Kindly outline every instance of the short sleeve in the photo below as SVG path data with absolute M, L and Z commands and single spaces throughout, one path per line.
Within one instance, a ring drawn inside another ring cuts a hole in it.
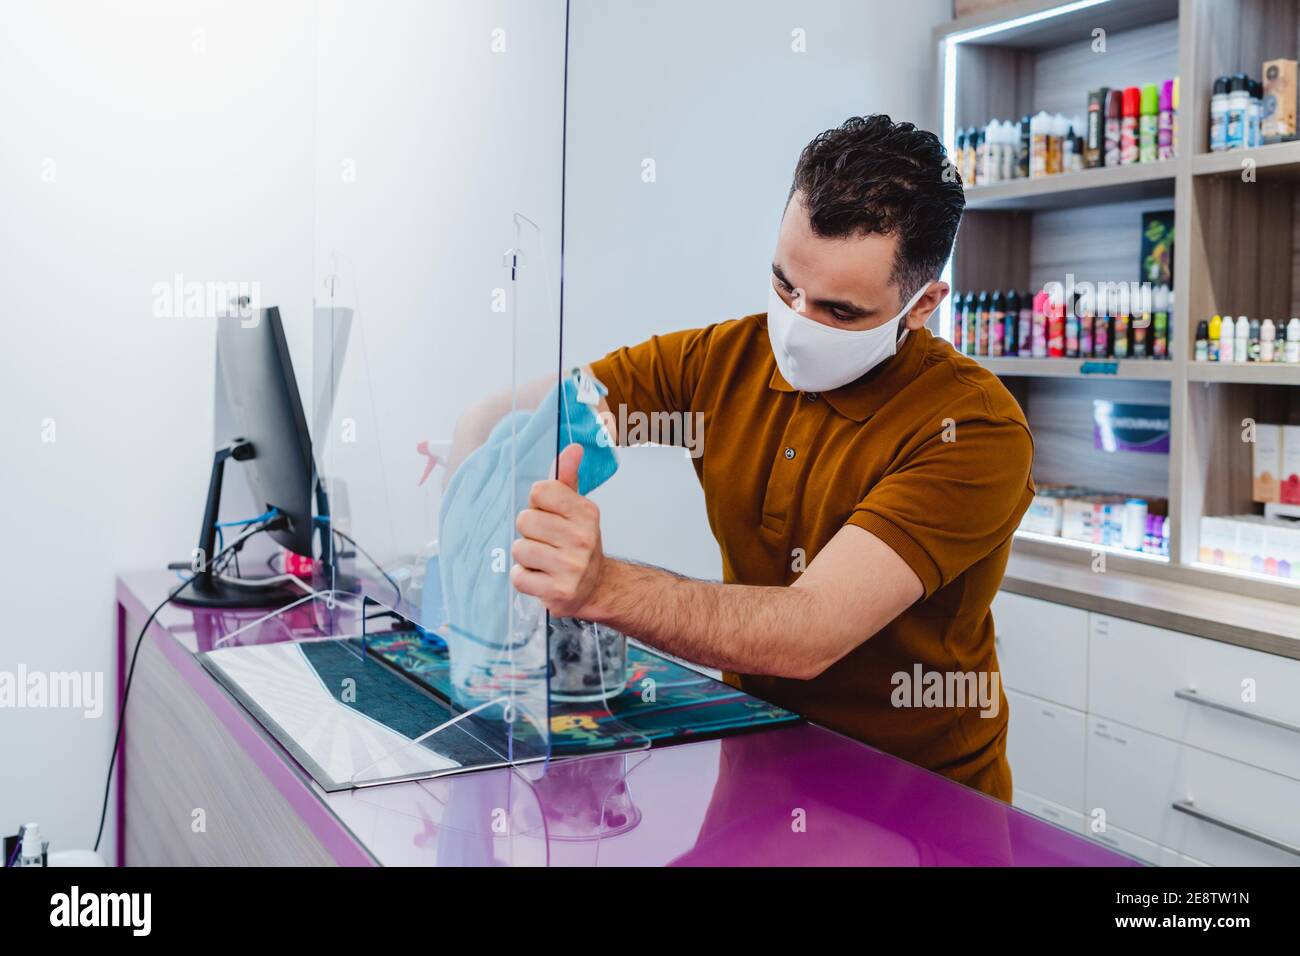
M 1013 533 L 1034 495 L 1030 477 L 1034 447 L 1027 429 L 1016 421 L 1001 419 L 959 423 L 926 440 L 907 457 L 901 467 L 882 478 L 859 504 L 847 521 L 877 536 L 909 565 L 922 582 L 927 599 L 1001 545 Z
M 609 389 L 606 401 L 616 416 L 621 405 L 629 412 L 641 412 L 647 415 L 669 412 L 685 413 L 692 410 L 692 404 L 715 326 L 654 336 L 638 345 L 621 348 L 592 363 L 593 374 Z

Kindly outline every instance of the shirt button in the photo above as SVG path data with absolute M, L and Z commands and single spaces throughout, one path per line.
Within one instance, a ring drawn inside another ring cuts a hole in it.
M 787 460 L 791 460 L 795 458 L 796 452 L 792 447 L 787 447 L 784 452 L 784 455 Z
M 815 402 L 818 397 L 818 393 L 814 392 L 805 393 L 805 397 L 810 401 Z

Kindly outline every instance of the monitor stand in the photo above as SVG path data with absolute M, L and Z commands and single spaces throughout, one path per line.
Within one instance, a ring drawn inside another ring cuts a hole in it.
M 202 569 L 196 573 L 188 587 L 183 588 L 174 599 L 175 603 L 189 606 L 219 608 L 278 608 L 302 599 L 308 592 L 288 582 L 271 585 L 259 584 L 255 577 L 241 581 L 224 579 L 216 575 L 213 565 L 216 554 L 217 531 L 224 467 L 227 460 L 245 461 L 254 457 L 255 452 L 251 443 L 243 439 L 236 439 L 215 452 L 199 542 Z

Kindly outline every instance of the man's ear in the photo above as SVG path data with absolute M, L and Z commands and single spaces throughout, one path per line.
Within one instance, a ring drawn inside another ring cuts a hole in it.
M 951 290 L 946 282 L 935 280 L 929 286 L 904 319 L 905 326 L 910 330 L 916 331 L 924 327 L 931 316 Z

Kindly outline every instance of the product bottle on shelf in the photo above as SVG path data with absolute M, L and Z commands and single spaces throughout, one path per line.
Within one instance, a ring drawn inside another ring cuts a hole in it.
M 1169 319 L 1171 291 L 1168 286 L 1162 285 L 1155 290 L 1152 320 L 1151 353 L 1154 358 L 1161 359 L 1167 358 L 1169 354 L 1168 343 L 1170 323 Z
M 1222 319 L 1220 315 L 1214 314 L 1209 322 L 1207 337 L 1207 361 L 1216 362 L 1220 360 L 1219 352 L 1222 333 Z
M 1196 331 L 1194 359 L 1197 362 L 1204 362 L 1208 361 L 1208 347 L 1209 329 L 1207 321 L 1202 320 L 1198 323 Z
M 950 341 L 955 351 L 961 353 L 964 328 L 964 307 L 965 297 L 963 293 L 958 292 L 953 294 L 952 323 Z
M 1129 347 L 1129 337 L 1130 317 L 1126 310 L 1120 309 L 1114 315 L 1112 351 L 1114 357 L 1118 359 L 1128 358 L 1130 354 Z
M 1016 290 L 1007 292 L 1004 317 L 1003 354 L 1007 356 L 1016 356 L 1018 352 L 1018 335 L 1020 304 L 1020 298 Z
M 1267 318 L 1262 321 L 1260 337 L 1260 361 L 1266 363 L 1274 362 L 1276 357 L 1276 328 L 1272 320 Z
M 1152 307 L 1150 289 L 1149 285 L 1142 285 L 1138 306 L 1138 310 L 1134 316 L 1130 328 L 1130 356 L 1139 359 L 1147 359 L 1149 352 L 1149 340 L 1152 323 Z
M 1248 87 L 1250 95 L 1247 131 L 1247 142 L 1250 149 L 1262 145 L 1262 117 L 1263 85 L 1259 80 L 1251 79 Z
M 1049 294 L 1047 302 L 1047 357 L 1052 358 L 1063 358 L 1065 353 L 1065 305 L 1062 291 L 1057 287 Z
M 991 303 L 989 293 L 983 289 L 979 294 L 977 301 L 977 324 L 976 355 L 983 356 L 989 356 L 989 323 Z
M 968 291 L 966 298 L 966 312 L 965 327 L 963 339 L 964 353 L 973 356 L 977 353 L 979 319 L 978 304 L 975 291 Z
M 1111 325 L 1111 319 L 1109 315 L 1109 310 L 1099 310 L 1094 319 L 1093 344 L 1093 355 L 1097 358 L 1106 358 L 1110 356 Z
M 1045 358 L 1048 354 L 1047 329 L 1048 295 L 1046 291 L 1040 291 L 1033 296 L 1031 327 L 1031 355 L 1035 358 Z
M 1048 174 L 1048 143 L 1050 131 L 1051 117 L 1042 110 L 1031 118 L 1031 144 L 1030 177 L 1040 177 Z
M 1028 178 L 1030 174 L 1030 161 L 1032 146 L 1032 134 L 1031 129 L 1032 121 L 1030 115 L 1026 115 L 1021 118 L 1017 131 L 1018 146 L 1017 153 L 1018 178 Z
M 1103 165 L 1108 167 L 1121 165 L 1121 146 L 1122 134 L 1123 94 L 1121 90 L 1113 89 L 1108 92 L 1106 107 L 1104 133 L 1104 158 Z
M 1158 122 L 1157 127 L 1157 160 L 1166 160 L 1174 158 L 1174 129 L 1175 117 L 1173 101 L 1174 97 L 1175 80 L 1168 80 L 1163 83 L 1160 90 Z
M 1033 353 L 1033 326 L 1034 298 L 1031 292 L 1022 292 L 1019 297 L 1019 316 L 1017 334 L 1018 355 L 1022 357 L 1030 357 Z
M 1252 318 L 1249 323 L 1247 349 L 1247 360 L 1251 362 L 1257 362 L 1261 361 L 1261 342 L 1262 330 L 1260 320 L 1256 318 Z
M 1229 96 L 1229 90 L 1231 78 L 1227 76 L 1220 76 L 1215 80 L 1210 104 L 1210 149 L 1214 152 L 1224 151 L 1227 147 L 1227 120 Z
M 1245 148 L 1247 144 L 1247 132 L 1250 108 L 1250 80 L 1244 73 L 1237 73 L 1230 79 L 1225 130 L 1225 150 L 1233 150 Z
M 1138 119 L 1141 102 L 1141 90 L 1137 87 L 1124 88 L 1122 102 L 1122 115 L 1120 131 L 1120 165 L 1129 165 L 1139 162 Z
M 991 357 L 1003 357 L 1005 309 L 1006 305 L 1004 294 L 1000 291 L 995 291 L 991 301 L 989 316 L 989 342 L 987 354 Z
M 1139 119 L 1139 161 L 1145 163 L 1154 162 L 1157 157 L 1157 138 L 1159 118 L 1159 91 L 1155 84 L 1149 83 L 1141 87 Z
M 1248 346 L 1249 342 L 1249 318 L 1243 315 L 1238 318 L 1234 326 L 1235 341 L 1233 351 L 1234 362 L 1249 362 Z
M 1285 361 L 1289 364 L 1300 364 L 1300 318 L 1292 317 L 1287 326 L 1285 349 Z
M 1231 315 L 1224 315 L 1222 319 L 1219 341 L 1218 358 L 1220 362 L 1230 363 L 1234 361 L 1234 340 L 1235 336 L 1234 321 Z
M 1080 334 L 1078 310 L 1078 295 L 1069 303 L 1064 316 L 1065 356 L 1071 358 L 1079 358 L 1080 350 Z

